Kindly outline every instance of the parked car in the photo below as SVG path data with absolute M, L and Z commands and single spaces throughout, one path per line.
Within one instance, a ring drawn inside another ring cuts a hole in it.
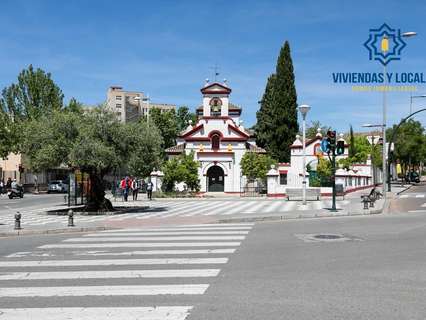
M 60 193 L 64 193 L 68 192 L 68 184 L 63 180 L 53 180 L 55 181 L 51 181 L 48 185 L 48 193 L 56 192 Z
M 418 173 L 413 171 L 407 173 L 405 178 L 406 182 L 413 182 L 418 183 L 420 182 L 420 178 Z

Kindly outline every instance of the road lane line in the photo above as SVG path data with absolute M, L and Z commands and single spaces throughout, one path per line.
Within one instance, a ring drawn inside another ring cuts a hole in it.
M 150 295 L 164 295 L 168 294 L 173 295 L 193 295 L 204 294 L 209 285 L 207 284 L 185 284 L 181 285 L 136 285 L 114 286 L 79 286 L 57 287 L 11 287 L 3 288 L 0 292 L 0 297 L 41 297 L 64 296 L 127 296 Z
M 130 242 L 128 243 L 65 243 L 45 245 L 40 246 L 37 248 L 45 249 L 60 248 L 64 249 L 65 248 L 134 248 L 173 247 L 229 247 L 240 246 L 241 242 L 180 242 L 146 243 L 141 242 L 139 243 Z
M 14 261 L 0 261 L 0 267 L 48 267 L 71 266 L 102 266 L 135 265 L 160 265 L 179 264 L 177 265 L 186 264 L 224 264 L 228 262 L 228 258 L 224 258 L 164 258 L 142 259 L 125 259 L 85 260 L 46 260 Z
M 214 277 L 218 275 L 221 269 L 167 269 L 165 270 L 119 270 L 89 271 L 85 270 L 81 271 L 53 272 L 49 271 L 45 272 L 18 272 L 4 273 L 0 274 L 0 280 L 45 280 L 68 279 L 102 279 L 125 278 L 164 278 L 209 277 Z
M 194 307 L 191 306 L 161 306 L 157 307 L 93 307 L 87 308 L 83 307 L 59 308 L 36 308 L 0 309 L 0 320 L 13 320 L 32 319 L 55 320 L 67 320 L 71 319 L 88 320 L 101 320 L 99 319 L 117 320 L 183 320 L 189 315 L 189 311 Z

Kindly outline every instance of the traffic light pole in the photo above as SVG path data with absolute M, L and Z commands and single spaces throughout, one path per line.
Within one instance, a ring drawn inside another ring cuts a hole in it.
M 332 173 L 333 177 L 332 182 L 332 206 L 331 211 L 333 212 L 337 212 L 336 203 L 336 157 L 335 150 L 333 150 L 332 153 Z

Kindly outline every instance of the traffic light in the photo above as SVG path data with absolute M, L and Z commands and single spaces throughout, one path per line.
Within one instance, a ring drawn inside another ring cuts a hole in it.
M 345 144 L 344 140 L 338 140 L 337 142 L 336 153 L 337 155 L 341 155 L 344 154 Z
M 327 133 L 327 139 L 329 142 L 329 146 L 332 151 L 334 151 L 336 147 L 336 131 L 329 130 Z

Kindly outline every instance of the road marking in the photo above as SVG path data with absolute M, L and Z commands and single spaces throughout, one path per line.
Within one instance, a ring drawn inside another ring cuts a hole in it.
M 133 232 L 147 232 L 156 231 L 154 232 L 161 231 L 195 231 L 228 230 L 251 230 L 252 228 L 253 227 L 246 226 L 242 226 L 240 227 L 196 227 L 192 228 L 184 227 L 175 227 L 165 228 L 135 229 L 125 229 L 107 230 L 99 232 L 101 233 L 112 233 Z
M 146 265 L 169 264 L 224 264 L 228 262 L 228 258 L 158 258 L 154 259 L 119 259 L 97 260 L 52 260 L 8 261 L 0 261 L 0 267 L 45 267 L 68 266 L 102 266 L 125 265 Z
M 221 269 L 181 269 L 171 270 L 166 270 L 129 270 L 99 271 L 89 271 L 85 270 L 81 271 L 53 272 L 48 271 L 46 272 L 20 272 L 4 273 L 0 274 L 0 280 L 44 280 L 67 279 L 101 279 L 124 278 L 171 278 L 194 277 L 214 277 L 218 275 Z
M 193 306 L 161 306 L 159 307 L 119 307 L 85 308 L 30 308 L 8 309 L 0 309 L 0 319 L 14 320 L 31 319 L 56 320 L 67 320 L 71 319 L 88 320 L 104 319 L 115 320 L 120 320 L 124 319 L 129 320 L 185 320 Z
M 228 247 L 239 246 L 242 242 L 178 242 L 150 243 L 136 243 L 131 242 L 127 243 L 83 243 L 85 244 L 78 243 L 56 244 L 44 245 L 37 247 L 42 249 L 63 248 L 126 248 L 130 248 L 165 247 Z
M 422 207 L 426 207 L 426 203 L 425 203 L 420 206 Z
M 114 241 L 118 242 L 141 241 L 187 241 L 210 240 L 244 240 L 246 236 L 173 236 L 163 237 L 160 236 L 156 237 L 110 237 L 88 238 L 89 237 L 83 238 L 71 238 L 62 241 L 65 242 L 109 242 Z
M 11 287 L 3 288 L 0 292 L 0 297 L 41 297 L 64 296 L 127 296 L 150 295 L 159 295 L 172 294 L 176 295 L 180 294 L 189 295 L 204 294 L 209 285 L 207 284 L 183 284 L 181 285 L 135 285 L 113 286 L 79 286 L 57 287 Z
M 417 193 L 416 198 L 423 198 L 426 196 L 423 194 L 418 194 Z
M 178 249 L 174 250 L 150 250 L 138 251 L 116 252 L 103 250 L 99 251 L 73 251 L 72 254 L 76 256 L 125 256 L 148 255 L 177 255 L 200 254 L 230 254 L 234 253 L 237 249 L 203 249 L 185 250 Z M 53 252 L 39 251 L 35 251 L 33 252 L 18 252 L 5 256 L 7 258 L 36 257 L 46 257 L 61 256 Z
M 142 232 L 114 233 L 107 234 L 103 233 L 97 233 L 84 235 L 84 237 L 90 237 L 121 236 L 149 236 L 154 235 L 152 236 L 167 235 L 231 235 L 235 234 L 236 235 L 240 234 L 241 235 L 245 235 L 249 234 L 249 231 L 181 231 L 172 231 L 170 232 Z
M 410 210 L 407 212 L 412 213 L 426 213 L 426 210 Z
M 406 198 L 410 197 L 408 196 L 410 195 L 400 195 L 400 197 L 401 199 Z

